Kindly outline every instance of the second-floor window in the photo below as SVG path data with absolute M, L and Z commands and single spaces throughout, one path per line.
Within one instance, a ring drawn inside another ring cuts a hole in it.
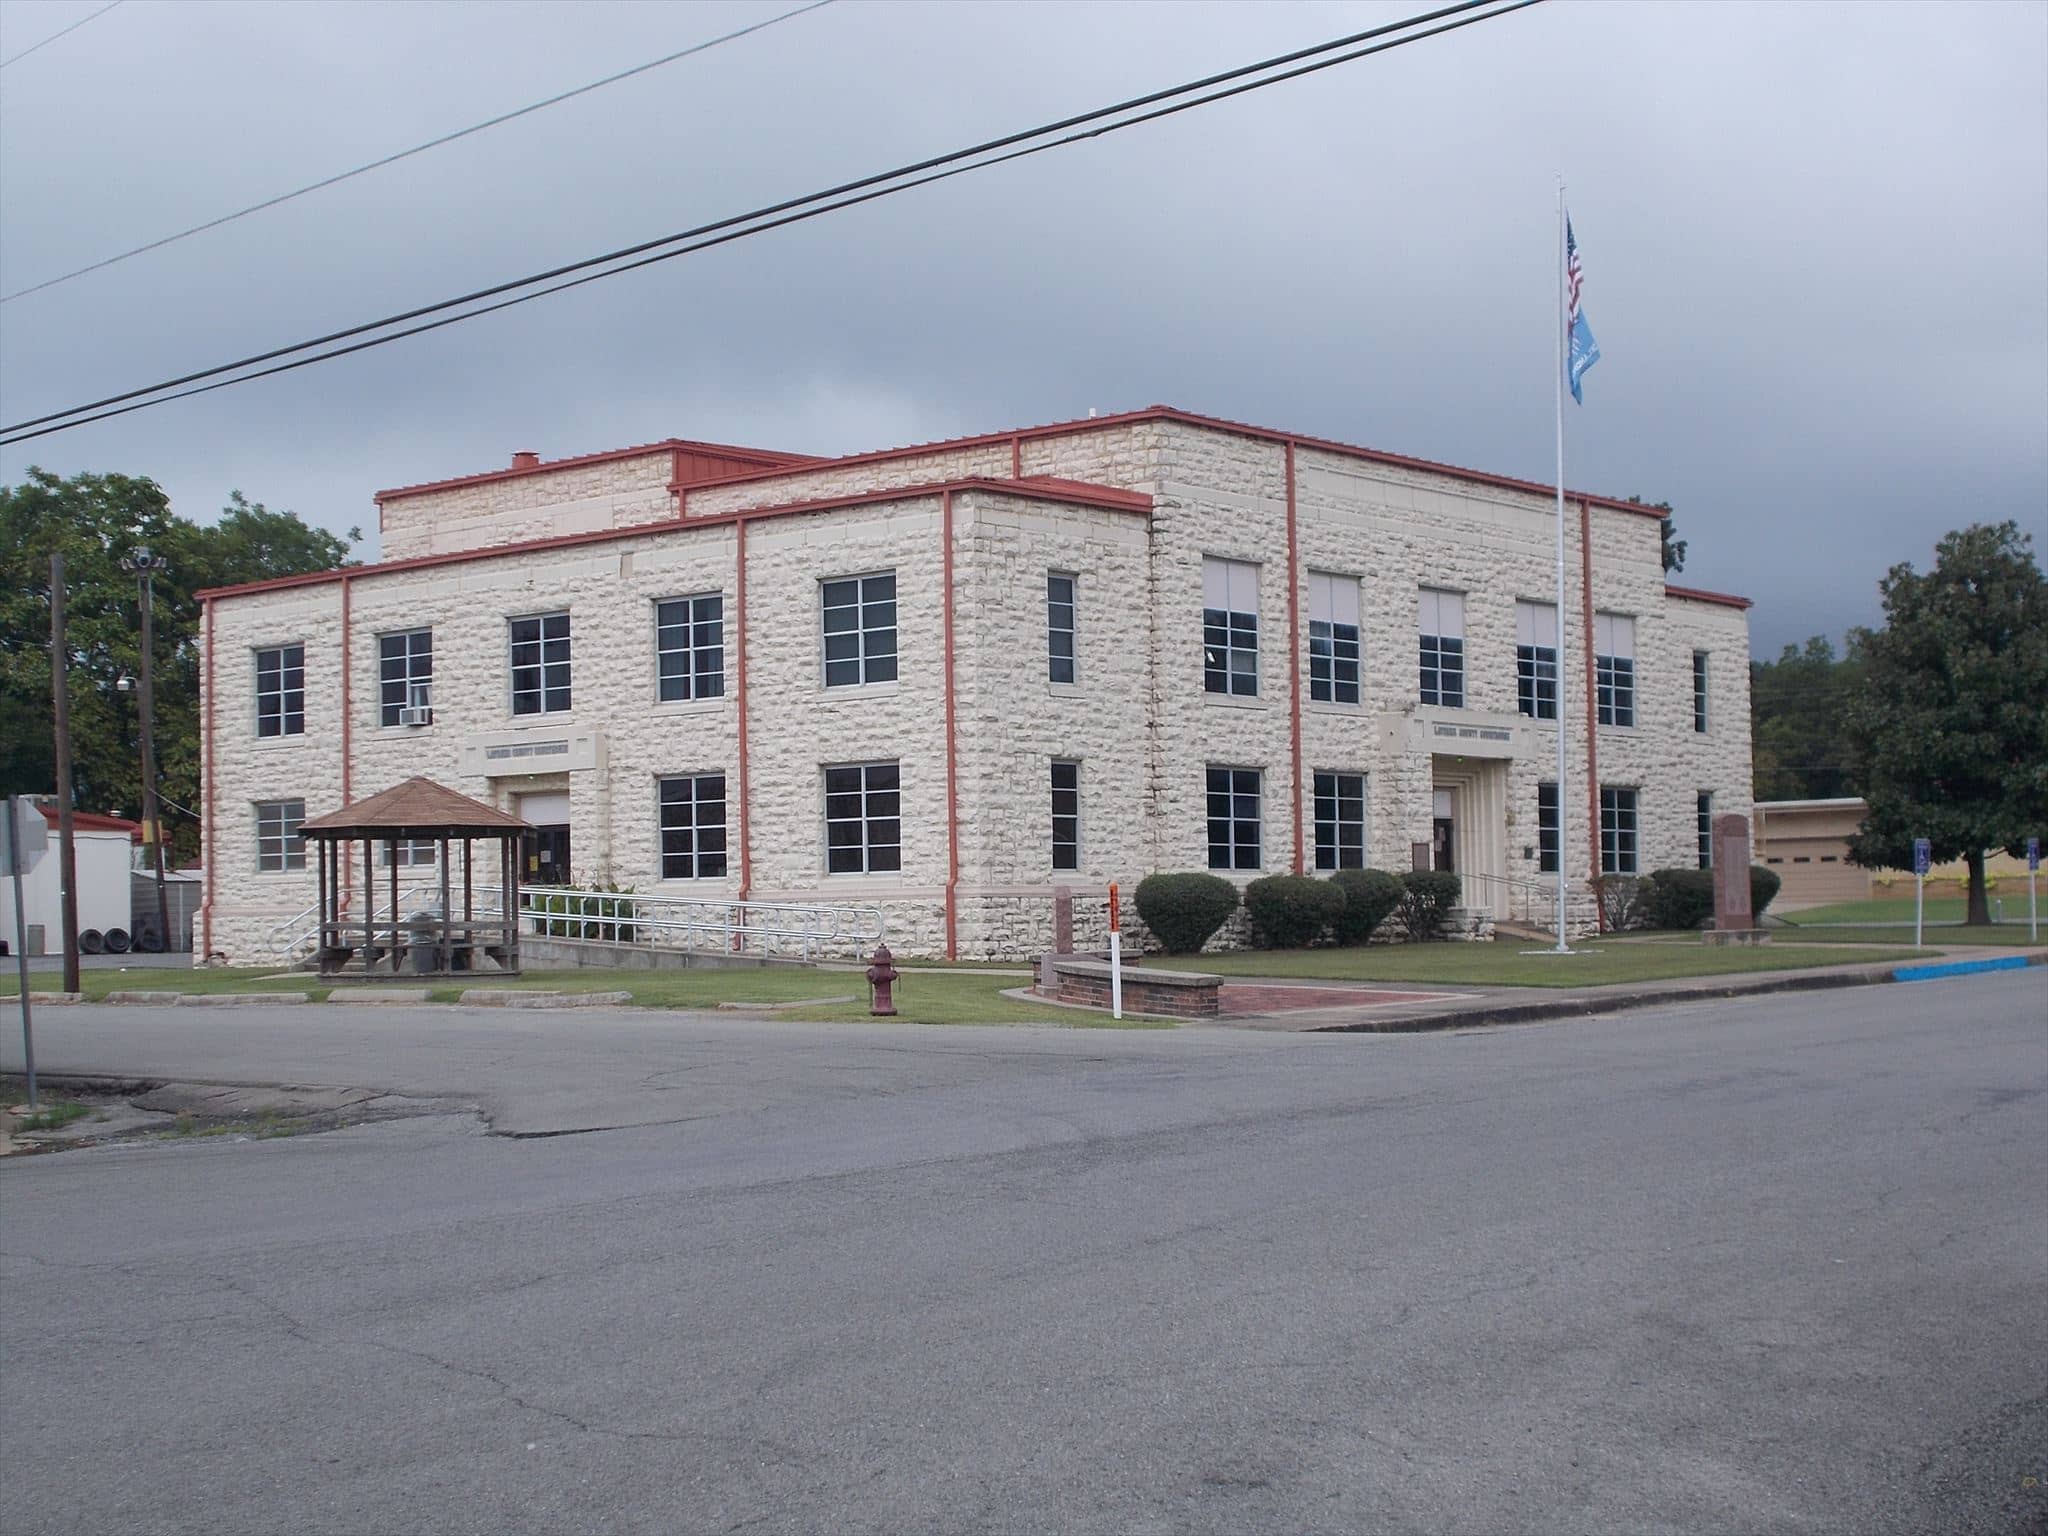
M 430 708 L 433 671 L 433 649 L 431 628 L 379 636 L 380 724 L 387 727 L 405 724 L 405 710 Z
M 1426 705 L 1463 707 L 1465 699 L 1465 678 L 1462 593 L 1424 588 L 1419 596 L 1420 701 Z
M 898 676 L 896 581 L 893 571 L 821 582 L 825 683 L 828 688 L 894 681 Z
M 1206 769 L 1208 861 L 1210 869 L 1257 870 L 1261 864 L 1262 825 L 1261 802 L 1261 769 L 1211 766 Z
M 571 707 L 571 642 L 569 613 L 563 612 L 515 619 L 510 622 L 512 711 L 516 716 L 568 711 Z
M 722 595 L 714 593 L 656 602 L 658 697 L 662 703 L 716 698 L 723 696 L 724 670 L 722 615 Z
M 304 870 L 306 862 L 300 827 L 306 817 L 303 798 L 256 803 L 258 870 L 269 872 Z
M 1535 719 L 1555 720 L 1558 713 L 1558 669 L 1556 611 L 1555 605 L 1521 601 L 1516 604 L 1517 638 L 1517 702 L 1520 713 Z
M 304 734 L 304 647 L 300 643 L 257 650 L 255 657 L 257 725 L 260 739 Z
M 1365 779 L 1363 774 L 1319 771 L 1313 775 L 1315 866 L 1319 871 L 1365 867 Z
M 1258 695 L 1258 567 L 1251 563 L 1206 556 L 1203 562 L 1204 598 L 1203 631 L 1205 692 L 1238 696 Z
M 1353 705 L 1360 703 L 1360 597 L 1357 579 L 1313 571 L 1309 573 L 1310 597 L 1309 647 L 1310 653 L 1310 694 L 1313 702 Z
M 1692 653 L 1693 675 L 1693 728 L 1696 733 L 1706 733 L 1709 726 L 1708 695 L 1709 667 L 1709 652 L 1696 650 Z
M 1077 682 L 1076 621 L 1076 579 L 1072 574 L 1053 572 L 1047 576 L 1047 638 L 1048 678 L 1051 683 L 1070 685 Z
M 1600 613 L 1595 615 L 1595 652 L 1598 725 L 1634 727 L 1636 685 L 1634 651 L 1634 621 L 1628 616 Z
M 1050 769 L 1051 813 L 1051 850 L 1052 868 L 1057 871 L 1079 870 L 1080 765 L 1077 761 L 1054 760 Z

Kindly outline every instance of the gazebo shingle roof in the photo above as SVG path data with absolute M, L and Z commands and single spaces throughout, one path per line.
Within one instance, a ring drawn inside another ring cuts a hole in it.
M 414 776 L 395 786 L 342 809 L 303 822 L 301 835 L 345 838 L 363 835 L 412 837 L 478 835 L 501 835 L 526 829 L 528 824 L 516 817 L 458 793 L 421 776 Z

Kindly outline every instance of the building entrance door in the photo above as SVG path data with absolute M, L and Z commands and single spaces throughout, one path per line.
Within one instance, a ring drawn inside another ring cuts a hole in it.
M 1439 871 L 1454 871 L 1456 867 L 1455 856 L 1456 833 L 1454 791 L 1440 789 L 1433 792 L 1434 806 L 1432 840 L 1432 868 Z
M 567 886 L 571 881 L 571 829 L 569 823 L 569 796 L 565 793 L 536 793 L 518 796 L 517 814 L 533 828 L 522 836 L 523 882 L 528 885 L 547 886 Z

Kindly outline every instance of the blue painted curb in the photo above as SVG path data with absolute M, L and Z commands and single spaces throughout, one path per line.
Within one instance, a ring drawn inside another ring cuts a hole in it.
M 1979 973 L 2023 969 L 2030 965 L 2026 956 L 2009 956 L 1979 960 L 1971 960 L 1901 967 L 1893 971 L 1893 980 L 1901 982 L 1926 981 Z

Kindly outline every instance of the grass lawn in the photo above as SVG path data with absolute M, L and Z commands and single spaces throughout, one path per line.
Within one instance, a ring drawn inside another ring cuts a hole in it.
M 1904 927 L 1881 926 L 1782 927 L 1771 925 L 1774 945 L 1803 945 L 1874 944 L 1912 946 L 1913 930 L 1909 921 Z M 1927 948 L 1978 946 L 2029 948 L 2027 924 L 2006 924 L 1987 927 L 1941 926 L 1927 925 L 1924 936 Z M 2044 944 L 2048 944 L 2048 913 L 2043 913 Z
M 453 1002 L 467 986 L 560 991 L 628 991 L 638 1006 L 709 1009 L 720 1003 L 792 1003 L 819 999 L 816 1006 L 780 1011 L 774 1016 L 812 1022 L 854 1022 L 869 1019 L 866 980 L 858 971 L 787 968 L 695 968 L 675 971 L 534 970 L 512 979 L 479 976 L 465 983 L 423 982 L 400 976 L 380 980 L 378 986 L 426 985 L 432 1002 Z M 1047 1023 L 1071 1027 L 1172 1028 L 1162 1021 L 1126 1020 L 1119 1024 L 1095 1013 L 1013 1001 L 1000 994 L 1027 982 L 1015 975 L 910 972 L 895 987 L 899 1020 L 908 1023 L 948 1024 Z M 316 1000 L 345 1001 L 350 985 L 332 986 L 309 976 L 281 976 L 275 968 L 187 969 L 85 970 L 80 977 L 88 1001 L 114 991 L 162 991 L 208 995 L 255 991 L 303 991 Z M 31 991 L 57 991 L 61 978 L 57 972 L 32 973 Z M 0 998 L 19 991 L 14 975 L 0 979 Z
M 1281 951 L 1253 951 L 1150 962 L 1225 975 L 1468 986 L 1570 987 L 1914 959 L 1921 953 L 1908 946 L 1848 951 L 1837 946 L 1811 947 L 1774 941 L 1769 946 L 1713 948 L 1692 937 L 1585 941 L 1569 956 L 1522 953 L 1528 946 L 1510 940 L 1491 943 L 1440 943 Z

